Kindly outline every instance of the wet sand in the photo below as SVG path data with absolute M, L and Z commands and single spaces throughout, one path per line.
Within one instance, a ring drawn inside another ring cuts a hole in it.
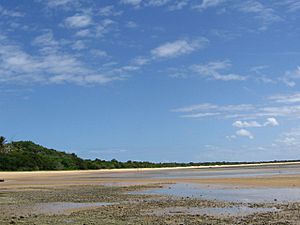
M 287 163 L 285 164 L 251 165 L 216 167 L 206 167 L 150 169 L 79 171 L 27 172 L 0 172 L 0 178 L 6 181 L 0 183 L 0 224 L 89 224 L 200 224 L 299 224 L 300 218 L 300 163 Z M 257 200 L 247 202 L 241 201 L 236 201 L 232 198 L 221 198 L 231 194 L 238 200 L 251 193 Z M 272 194 L 279 194 L 278 199 L 273 196 L 269 197 L 269 201 L 258 201 L 260 198 L 259 194 L 267 195 L 272 189 Z M 280 193 L 283 189 L 288 198 L 280 200 Z
M 6 181 L 0 183 L 0 188 L 4 189 L 34 187 L 43 186 L 52 186 L 85 185 L 131 185 L 161 183 L 188 183 L 215 184 L 232 185 L 250 187 L 300 187 L 300 163 L 276 163 L 264 165 L 258 164 L 253 165 L 202 167 L 171 168 L 151 169 L 127 169 L 105 170 L 60 171 L 17 172 L 0 172 L 0 178 Z

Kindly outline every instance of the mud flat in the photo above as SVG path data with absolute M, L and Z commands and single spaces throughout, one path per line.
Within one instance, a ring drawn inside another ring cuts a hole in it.
M 6 181 L 0 183 L 0 224 L 34 224 L 38 225 L 47 224 L 116 224 L 120 225 L 127 224 L 234 224 L 299 224 L 300 218 L 300 164 L 289 164 L 277 165 L 216 168 L 196 168 L 152 170 L 98 171 L 37 172 L 15 173 L 0 173 L 0 177 Z

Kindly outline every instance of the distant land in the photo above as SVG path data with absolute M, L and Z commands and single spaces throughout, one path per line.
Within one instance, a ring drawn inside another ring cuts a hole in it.
M 51 170 L 86 170 L 101 169 L 146 168 L 180 167 L 199 166 L 228 165 L 249 164 L 258 162 L 197 162 L 182 163 L 178 162 L 158 163 L 143 161 L 133 161 L 121 162 L 115 159 L 109 160 L 102 160 L 97 158 L 93 160 L 89 159 L 83 159 L 74 154 L 47 148 L 30 141 L 19 141 L 7 143 L 4 137 L 0 136 L 0 171 L 28 171 Z M 299 162 L 299 160 L 284 160 L 278 161 L 263 161 L 258 163 L 293 162 Z

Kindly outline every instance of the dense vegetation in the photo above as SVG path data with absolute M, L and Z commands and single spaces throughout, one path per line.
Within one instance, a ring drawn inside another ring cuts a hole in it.
M 4 137 L 0 136 L 0 171 L 23 171 L 46 170 L 66 170 L 89 169 L 102 169 L 125 168 L 149 168 L 170 167 L 181 166 L 214 165 L 235 164 L 246 163 L 244 162 L 218 162 L 196 163 L 159 163 L 143 162 L 133 161 L 121 162 L 114 159 L 109 161 L 97 159 L 93 160 L 86 160 L 79 158 L 75 153 L 68 153 L 46 148 L 29 141 L 22 141 L 7 143 Z

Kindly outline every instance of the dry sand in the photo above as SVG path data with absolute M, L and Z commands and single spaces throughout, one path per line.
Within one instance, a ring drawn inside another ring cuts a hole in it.
M 242 165 L 223 166 L 195 167 L 173 168 L 162 168 L 132 169 L 97 170 L 58 171 L 15 172 L 0 172 L 0 179 L 4 179 L 6 181 L 0 184 L 0 189 L 23 188 L 29 187 L 50 186 L 81 185 L 93 185 L 97 184 L 101 185 L 105 184 L 114 185 L 132 185 L 158 183 L 171 183 L 186 182 L 193 183 L 216 184 L 220 184 L 253 187 L 300 187 L 300 175 L 277 175 L 258 177 L 230 177 L 226 178 L 222 177 L 217 178 L 203 177 L 192 178 L 178 177 L 160 177 L 155 175 L 168 171 L 177 173 L 184 172 L 189 172 L 194 173 L 197 169 L 197 173 L 205 172 L 226 171 L 226 169 L 230 169 L 239 171 L 248 168 L 256 170 L 272 169 L 276 170 L 289 166 L 300 167 L 300 163 L 277 163 Z M 148 175 L 152 173 L 152 177 Z

